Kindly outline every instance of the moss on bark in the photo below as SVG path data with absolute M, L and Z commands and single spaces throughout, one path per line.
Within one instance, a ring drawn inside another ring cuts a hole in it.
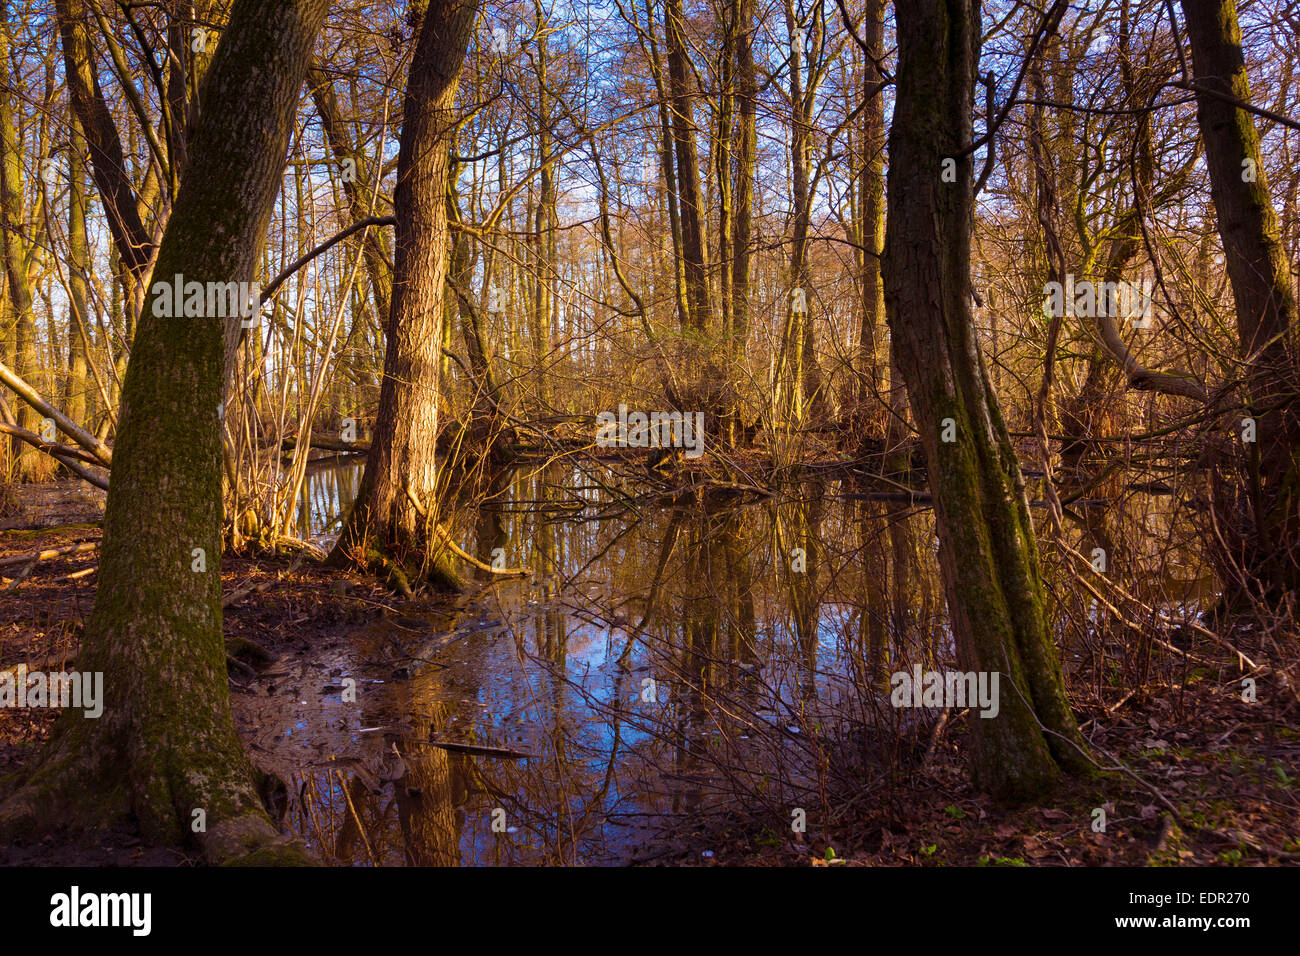
M 1047 625 L 1035 536 L 1021 473 L 976 341 L 970 306 L 970 236 L 974 210 L 973 157 L 960 155 L 972 139 L 971 115 L 980 48 L 979 4 L 973 0 L 933 0 L 897 8 L 899 46 L 898 97 L 891 130 L 885 274 L 887 314 L 895 351 L 925 453 L 936 506 L 941 563 L 953 632 L 964 669 L 1000 672 L 1000 707 L 997 717 L 972 719 L 973 773 L 978 784 L 1002 799 L 1034 799 L 1052 787 L 1063 771 L 1086 773 L 1092 767 L 1067 700 L 1059 658 Z
M 222 392 L 224 341 L 239 317 L 158 318 L 147 303 L 139 322 L 123 387 L 122 410 L 106 512 L 97 592 L 77 667 L 104 674 L 103 715 L 96 720 L 70 709 L 62 717 L 40 763 L 0 807 L 0 824 L 31 829 L 95 828 L 131 818 L 150 844 L 196 843 L 208 860 L 296 858 L 303 852 L 283 839 L 265 812 L 230 711 L 221 605 L 221 453 L 218 408 Z M 154 277 L 161 281 L 247 281 L 252 274 L 283 168 L 292 117 L 327 0 L 237 0 L 203 89 L 203 110 L 192 144 L 192 158 L 160 249 Z

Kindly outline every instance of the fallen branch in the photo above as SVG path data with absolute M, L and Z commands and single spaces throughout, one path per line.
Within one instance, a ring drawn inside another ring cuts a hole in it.
M 275 582 L 271 581 L 266 581 L 248 585 L 232 592 L 229 596 L 222 599 L 222 608 L 228 607 L 253 593 L 259 593 L 268 589 Z
M 53 558 L 90 552 L 96 550 L 101 542 L 95 540 L 59 548 L 51 549 L 0 558 L 0 567 L 6 567 L 23 564 L 27 562 L 35 563 Z
M 297 538 L 282 535 L 275 538 L 275 545 L 311 558 L 319 563 L 326 560 L 327 555 L 325 551 L 314 544 Z M 301 561 L 300 557 L 290 570 L 295 570 Z
M 0 433 L 13 435 L 54 458 L 66 467 L 88 482 L 106 491 L 108 487 L 108 481 L 86 470 L 79 462 L 86 462 L 97 465 L 101 464 L 94 456 L 80 448 L 46 441 L 36 434 L 20 427 L 0 422 Z
M 77 444 L 93 455 L 97 461 L 105 467 L 110 467 L 112 459 L 111 449 L 96 437 L 79 426 L 47 401 L 31 386 L 4 364 L 0 362 L 0 382 L 11 389 L 32 407 L 46 417 L 54 421 L 57 427 Z
M 57 666 L 64 672 L 75 663 L 79 648 L 78 650 L 64 654 L 49 654 L 35 662 L 25 662 L 0 668 L 0 675 L 8 676 L 11 681 L 16 681 L 20 668 L 26 668 L 27 672 L 48 672 Z
M 309 440 L 309 445 L 311 449 L 360 454 L 368 452 L 370 448 L 370 442 L 365 440 L 356 440 L 349 442 L 324 436 L 313 436 Z M 291 436 L 283 439 L 281 446 L 282 452 L 292 452 L 296 447 L 298 438 Z
M 18 574 L 3 590 L 7 592 L 15 589 L 24 580 L 25 580 L 40 558 L 36 557 L 27 562 Z
M 450 752 L 504 759 L 533 759 L 536 755 L 529 753 L 506 748 L 431 740 L 430 745 Z

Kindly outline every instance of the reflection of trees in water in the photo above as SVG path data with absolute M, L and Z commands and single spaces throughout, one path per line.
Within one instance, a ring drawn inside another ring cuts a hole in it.
M 497 469 L 487 476 L 481 476 L 480 502 L 476 515 L 475 538 L 477 545 L 477 558 L 490 566 L 493 560 L 493 552 L 499 548 L 507 555 L 507 565 L 520 564 L 509 552 L 509 534 L 506 512 L 513 504 L 513 473 L 506 469 Z M 487 579 L 488 572 L 478 571 L 479 579 Z
M 890 632 L 889 575 L 890 552 L 883 546 L 886 523 L 888 519 L 888 506 L 882 502 L 859 500 L 856 504 L 858 527 L 862 547 L 863 603 L 854 612 L 860 625 L 857 632 L 857 652 L 863 663 L 863 677 L 871 685 L 882 689 L 887 683 L 887 639 Z
M 463 810 L 467 796 L 465 758 L 428 744 L 428 740 L 442 737 L 450 723 L 451 709 L 440 697 L 434 668 L 423 668 L 407 685 L 409 696 L 403 713 L 411 734 L 384 733 L 380 752 L 364 760 L 348 760 L 316 767 L 302 776 L 290 823 L 298 831 L 309 835 L 310 842 L 335 860 L 380 865 L 453 866 L 459 864 Z
M 327 532 L 349 508 L 357 493 L 362 469 L 359 463 L 343 461 L 309 466 L 298 499 L 296 530 L 303 539 Z
M 817 695 L 817 675 L 820 634 L 821 575 L 824 551 L 822 525 L 824 514 L 824 485 L 810 483 L 802 489 L 804 495 L 792 502 L 786 510 L 788 529 L 785 535 L 780 534 L 781 522 L 779 511 L 777 516 L 778 540 L 782 541 L 781 553 L 788 559 L 783 562 L 788 577 L 789 600 L 800 657 L 805 669 L 800 682 L 800 692 L 805 701 Z M 799 572 L 790 556 L 796 547 L 803 555 L 803 570 Z
M 428 739 L 441 737 L 448 723 L 449 712 L 445 703 L 419 693 L 420 681 L 412 687 L 411 720 L 415 736 L 399 745 L 407 773 L 395 783 L 395 797 L 406 862 L 416 866 L 454 866 L 460 863 L 461 812 L 456 809 L 465 803 L 467 791 L 463 764 L 469 759 L 425 743 Z
M 815 807 L 834 793 L 864 795 L 916 757 L 914 739 L 924 740 L 935 715 L 891 708 L 888 673 L 920 664 L 926 670 L 956 666 L 937 574 L 933 513 L 868 484 L 808 481 L 761 505 L 700 495 L 668 508 L 659 503 L 579 513 L 572 503 L 590 492 L 581 475 L 554 466 L 485 475 L 472 496 L 480 502 L 466 525 L 481 561 L 504 547 L 507 565 L 527 565 L 537 572 L 531 579 L 495 583 L 480 602 L 511 622 L 495 647 L 469 667 L 505 667 L 515 684 L 493 712 L 466 714 L 455 740 L 527 748 L 537 759 L 515 761 L 459 756 L 422 743 L 448 730 L 448 705 L 440 701 L 435 667 L 418 672 L 410 691 L 415 738 L 398 741 L 407 775 L 377 796 L 358 773 L 315 809 L 329 808 L 328 843 L 348 859 L 452 865 L 465 853 L 479 862 L 568 862 L 618 857 L 605 843 L 623 833 L 608 820 L 642 824 L 659 812 L 710 814 L 722 807 L 750 807 L 786 818 L 789 806 Z M 1079 548 L 1095 533 L 1128 536 L 1146 514 L 1132 514 L 1131 500 L 1108 516 L 1080 508 Z M 1059 614 L 1077 620 L 1077 600 L 1058 573 L 1053 590 Z M 492 833 L 489 813 L 503 807 L 515 834 Z M 1185 534 L 1186 523 L 1169 516 L 1161 527 L 1171 536 Z M 659 701 L 642 700 L 646 677 L 660 687 Z

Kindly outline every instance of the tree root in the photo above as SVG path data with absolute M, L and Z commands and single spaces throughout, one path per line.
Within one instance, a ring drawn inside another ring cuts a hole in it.
M 304 866 L 317 865 L 298 838 L 281 833 L 272 823 L 255 791 L 250 786 L 247 794 L 237 795 L 228 816 L 207 820 L 204 830 L 192 834 L 185 807 L 230 807 L 221 778 L 207 776 L 203 767 L 191 767 L 176 784 L 155 780 L 152 788 L 140 784 L 141 770 L 133 766 L 130 781 L 120 772 L 115 779 L 106 780 L 100 760 L 80 758 L 58 750 L 57 736 L 38 767 L 26 775 L 17 774 L 0 781 L 0 792 L 8 794 L 0 804 L 0 840 L 28 839 L 44 834 L 92 833 L 130 826 L 136 820 L 141 837 L 156 845 L 180 845 L 190 836 L 207 864 L 226 866 Z

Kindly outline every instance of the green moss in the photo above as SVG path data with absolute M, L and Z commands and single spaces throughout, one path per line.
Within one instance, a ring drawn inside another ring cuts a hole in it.
M 302 847 L 295 844 L 290 843 L 274 846 L 264 846 L 242 856 L 226 861 L 222 866 L 235 867 L 310 867 L 318 865 Z

